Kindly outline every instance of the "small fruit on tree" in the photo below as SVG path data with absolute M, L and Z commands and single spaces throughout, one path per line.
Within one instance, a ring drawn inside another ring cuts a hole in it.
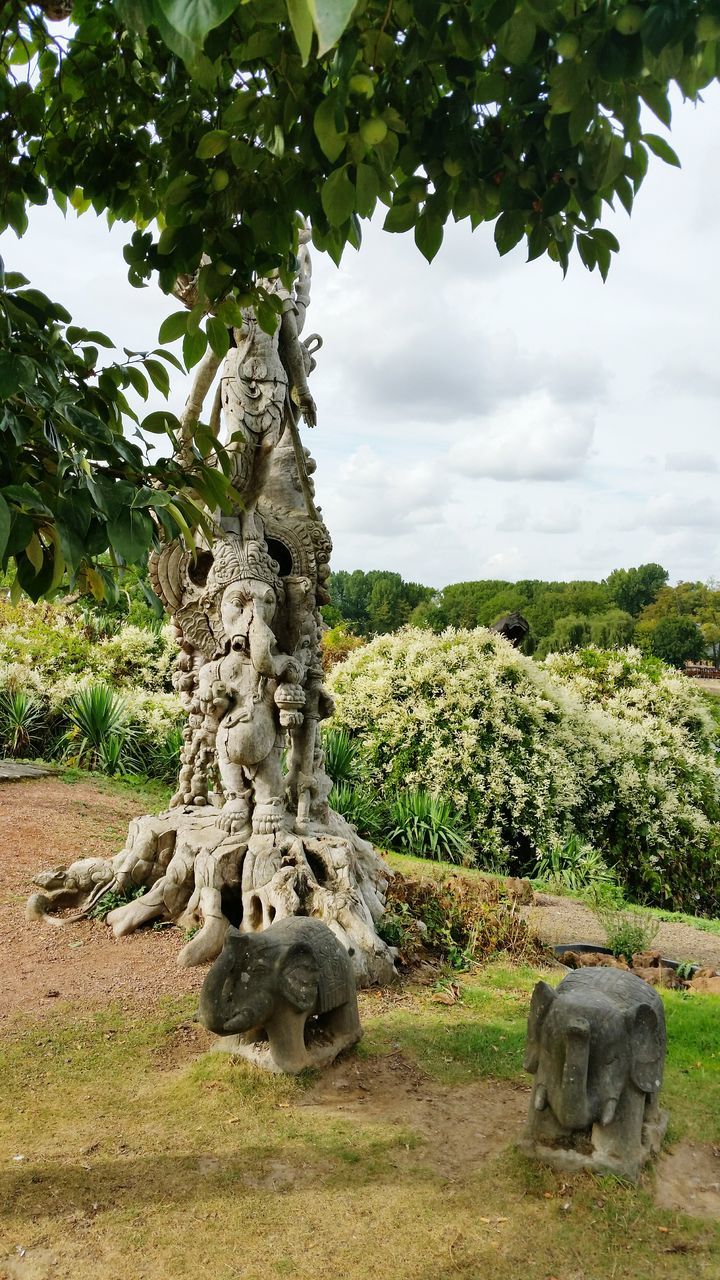
M 720 18 L 710 14 L 704 14 L 697 20 L 696 29 L 696 33 L 699 40 L 705 42 L 714 41 L 720 39 Z
M 350 93 L 356 96 L 369 100 L 374 96 L 375 88 L 374 81 L 370 75 L 363 73 L 356 73 L 350 77 L 348 84 Z
M 564 59 L 570 59 L 575 57 L 579 49 L 579 40 L 577 34 L 570 32 L 564 32 L 557 40 L 555 45 L 558 55 Z
M 387 136 L 388 127 L 385 121 L 379 116 L 372 116 L 362 122 L 359 131 L 363 141 L 367 146 L 375 146 L 381 144 Z
M 228 171 L 224 169 L 217 169 L 212 173 L 211 184 L 213 191 L 220 192 L 226 189 L 230 180 Z
M 621 9 L 615 18 L 614 23 L 615 28 L 621 35 L 634 35 L 639 31 L 643 21 L 644 15 L 644 10 L 637 5 L 630 4 Z
M 443 168 L 448 177 L 454 178 L 459 176 L 463 171 L 463 164 L 458 160 L 451 157 L 446 157 L 443 162 Z

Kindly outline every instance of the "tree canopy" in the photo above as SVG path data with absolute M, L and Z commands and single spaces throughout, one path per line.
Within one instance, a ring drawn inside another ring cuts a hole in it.
M 272 332 L 279 304 L 261 280 L 276 269 L 290 278 L 295 268 L 299 218 L 310 220 L 314 245 L 339 261 L 347 243 L 359 248 L 362 223 L 383 203 L 387 232 L 411 232 L 428 260 L 438 252 L 448 218 L 490 223 L 501 255 L 525 240 L 530 260 L 548 254 L 566 271 L 573 247 L 586 267 L 606 275 L 618 241 L 602 223 L 604 211 L 618 202 L 630 211 L 653 153 L 672 165 L 680 162 L 663 136 L 647 129 L 645 107 L 668 126 L 672 83 L 692 100 L 719 73 L 720 3 L 716 0 L 658 0 L 634 5 L 614 0 L 293 0 L 42 0 L 1 5 L 4 32 L 0 46 L 0 228 L 25 233 L 31 208 L 52 198 L 62 209 L 93 210 L 129 227 L 125 256 L 130 281 L 140 289 L 153 279 L 170 296 L 179 277 L 198 275 L 190 308 L 175 307 L 160 329 L 160 343 L 180 340 L 187 369 L 209 350 L 222 357 L 243 305 L 254 304 L 261 324 Z M 0 556 L 17 564 L 19 586 L 37 597 L 69 576 L 102 591 L 97 556 L 109 550 L 118 562 L 141 560 L 154 538 L 192 531 L 206 512 L 229 500 L 221 452 L 207 426 L 189 417 L 185 483 L 174 464 L 159 468 L 147 462 L 146 433 L 168 433 L 175 450 L 180 425 L 169 413 L 141 421 L 137 448 L 124 435 L 133 418 L 123 390 L 165 385 L 164 352 L 129 354 L 98 372 L 98 332 L 75 331 L 62 307 L 11 274 L 2 290 L 1 427 L 11 448 L 0 475 Z

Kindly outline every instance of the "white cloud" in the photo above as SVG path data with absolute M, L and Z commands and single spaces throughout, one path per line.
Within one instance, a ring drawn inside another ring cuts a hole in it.
M 704 496 L 683 498 L 674 493 L 665 493 L 648 501 L 638 513 L 630 528 L 650 528 L 662 536 L 673 534 L 679 530 L 692 529 L 717 529 L 720 525 L 720 506 L 716 499 Z
M 417 527 L 425 527 L 442 519 L 440 510 L 446 496 L 436 471 L 426 462 L 407 466 L 391 465 L 369 446 L 363 446 L 352 455 L 341 469 L 332 486 L 323 485 L 324 514 L 332 529 L 383 538 L 404 534 Z
M 451 448 L 448 462 L 452 469 L 466 476 L 485 477 L 508 481 L 535 480 L 564 480 L 578 475 L 590 456 L 594 430 L 594 419 L 580 410 L 573 412 L 559 408 L 546 391 L 532 394 L 493 414 L 490 419 L 481 419 L 473 430 Z
M 716 457 L 712 453 L 698 450 L 689 450 L 667 453 L 665 463 L 666 469 L 670 471 L 685 472 L 712 473 L 717 472 L 718 468 Z

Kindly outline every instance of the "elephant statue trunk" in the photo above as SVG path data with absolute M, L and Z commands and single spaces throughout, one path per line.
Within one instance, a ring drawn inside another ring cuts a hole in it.
M 590 1025 L 586 1018 L 578 1018 L 568 1026 L 565 1044 L 565 1057 L 560 1094 L 561 1102 L 558 1113 L 558 1119 L 563 1126 L 570 1129 L 580 1129 L 586 1127 L 590 1119 L 590 1109 L 588 1095 L 588 1075 L 590 1048 Z
M 668 1117 L 658 1106 L 666 1044 L 663 1004 L 655 991 L 635 975 L 621 970 L 587 968 L 568 975 L 555 990 L 543 982 L 537 984 L 531 1000 L 524 1065 L 534 1078 L 528 1121 L 520 1147 L 526 1153 L 562 1169 L 587 1168 L 636 1181 L 644 1161 L 660 1148 Z

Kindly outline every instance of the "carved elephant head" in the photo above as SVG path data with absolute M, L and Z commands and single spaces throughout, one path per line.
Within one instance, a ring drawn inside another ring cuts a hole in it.
M 571 974 L 554 990 L 544 982 L 538 983 L 532 995 L 524 1063 L 525 1069 L 536 1076 L 534 1106 L 539 1112 L 549 1105 L 561 1127 L 571 1130 L 585 1129 L 595 1123 L 610 1125 L 624 1091 L 632 1087 L 644 1094 L 656 1094 L 660 1087 L 665 1051 L 665 1030 L 662 1004 L 655 992 L 633 974 L 611 969 L 584 969 Z
M 222 952 L 209 971 L 201 992 L 199 1013 L 200 1021 L 210 1030 L 219 1035 L 246 1033 L 263 1028 L 274 1015 L 284 1009 L 311 1015 L 317 1008 L 319 996 L 319 966 L 312 947 L 301 941 L 296 941 L 273 928 L 257 934 L 243 934 L 231 926 L 227 931 Z

